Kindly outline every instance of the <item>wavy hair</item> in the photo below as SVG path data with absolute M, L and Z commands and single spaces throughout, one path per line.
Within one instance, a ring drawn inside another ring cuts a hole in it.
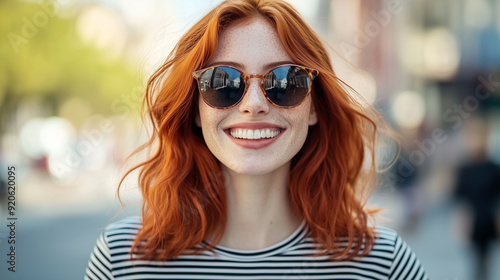
M 148 159 L 131 169 L 125 174 L 120 183 L 134 170 L 139 169 L 139 187 L 143 195 L 142 218 L 143 226 L 136 237 L 130 254 L 140 259 L 155 260 L 167 260 L 192 249 L 197 253 L 211 248 L 220 242 L 225 229 L 227 212 L 224 180 L 218 162 L 206 146 L 200 128 L 195 125 L 198 102 L 197 84 L 190 73 L 204 67 L 215 51 L 219 37 L 224 28 L 236 20 L 258 16 L 264 17 L 272 24 L 287 52 L 296 63 L 317 69 L 321 74 L 313 81 L 313 92 L 311 96 L 318 118 L 317 124 L 310 127 L 305 144 L 292 161 L 288 184 L 289 196 L 296 212 L 309 226 L 312 236 L 324 249 L 321 255 L 331 254 L 331 258 L 350 259 L 360 254 L 368 253 L 372 247 L 375 236 L 369 224 L 372 211 L 365 208 L 367 186 L 372 186 L 376 178 L 374 152 L 377 127 L 376 121 L 368 115 L 366 110 L 348 94 L 343 83 L 334 73 L 329 56 L 318 36 L 291 5 L 283 1 L 271 0 L 228 0 L 217 6 L 191 28 L 179 41 L 164 63 L 148 81 L 143 106 L 152 124 L 152 135 L 148 142 L 135 152 L 148 148 L 154 151 Z M 213 232 L 215 236 L 213 243 L 200 247 L 196 246 Z M 340 236 L 346 242 L 341 247 L 338 241 Z M 365 168 L 367 161 L 370 168 Z

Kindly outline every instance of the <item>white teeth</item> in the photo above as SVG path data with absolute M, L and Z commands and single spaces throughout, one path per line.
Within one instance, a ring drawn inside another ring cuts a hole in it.
M 230 135 L 236 138 L 245 139 L 258 139 L 269 138 L 273 138 L 280 134 L 282 130 L 278 130 L 264 129 L 260 130 L 240 129 L 231 129 L 230 131 Z

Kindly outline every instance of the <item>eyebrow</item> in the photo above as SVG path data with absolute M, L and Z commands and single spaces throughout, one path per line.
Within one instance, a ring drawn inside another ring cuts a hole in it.
M 215 61 L 206 66 L 206 67 L 219 66 L 225 65 L 234 67 L 240 69 L 244 68 L 243 65 L 237 62 L 233 61 Z M 284 61 L 278 61 L 270 63 L 263 65 L 263 69 L 269 69 L 273 68 L 277 66 L 288 64 L 294 64 L 296 63 L 286 60 Z
M 285 61 L 280 61 L 269 63 L 264 65 L 264 68 L 267 69 L 273 68 L 277 66 L 288 64 L 294 64 L 296 63 L 287 60 Z

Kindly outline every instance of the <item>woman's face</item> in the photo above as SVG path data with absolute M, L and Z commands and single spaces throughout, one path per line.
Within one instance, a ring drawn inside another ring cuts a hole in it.
M 215 157 L 221 162 L 223 166 L 239 174 L 258 175 L 269 173 L 279 168 L 289 168 L 290 161 L 298 152 L 304 144 L 308 130 L 308 126 L 316 124 L 317 119 L 310 96 L 299 106 L 289 109 L 278 108 L 268 102 L 261 89 L 259 78 L 250 78 L 247 84 L 247 92 L 241 101 L 235 106 L 229 109 L 218 109 L 208 106 L 199 96 L 199 115 L 196 119 L 196 124 L 202 128 L 203 136 L 208 147 Z M 257 17 L 238 21 L 226 28 L 221 35 L 215 52 L 207 66 L 232 66 L 248 74 L 264 74 L 276 66 L 283 64 L 295 63 L 285 50 L 274 28 L 265 19 Z M 251 130 L 254 135 L 258 131 L 267 133 L 266 138 L 257 139 L 246 139 Z

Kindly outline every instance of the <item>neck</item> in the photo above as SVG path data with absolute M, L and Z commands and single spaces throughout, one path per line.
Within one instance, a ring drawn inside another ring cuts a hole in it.
M 228 218 L 224 234 L 219 244 L 226 247 L 243 250 L 255 250 L 265 248 L 277 243 L 283 240 L 291 234 L 300 224 L 300 219 L 295 213 L 288 196 L 287 183 L 290 168 L 289 163 L 270 173 L 261 175 L 250 175 L 238 174 L 222 166 L 225 175 L 228 213 Z

